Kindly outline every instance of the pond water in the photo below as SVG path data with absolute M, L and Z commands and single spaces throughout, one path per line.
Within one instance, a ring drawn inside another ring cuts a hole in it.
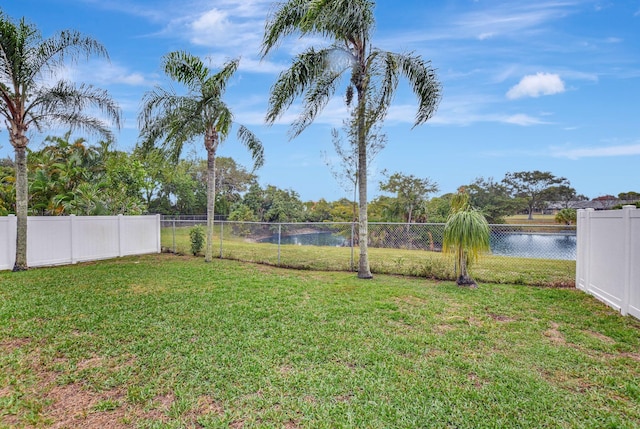
M 498 255 L 520 257 L 571 260 L 576 260 L 576 244 L 577 242 L 575 234 L 539 234 L 517 233 L 498 234 L 492 233 L 490 240 L 491 250 L 493 254 Z
M 576 234 L 542 234 L 520 233 L 491 233 L 490 242 L 492 254 L 496 255 L 518 257 L 551 259 L 576 260 Z M 287 245 L 342 246 L 349 246 L 349 239 L 330 232 L 314 232 L 301 234 L 283 235 L 280 239 L 280 244 Z M 277 234 L 260 241 L 263 242 L 277 244 L 279 239 Z
M 286 235 L 282 235 L 279 242 L 284 245 L 303 245 L 326 246 L 350 246 L 350 240 L 340 235 L 334 234 L 330 232 L 314 232 L 309 233 Z M 259 241 L 262 242 L 276 244 L 278 243 L 278 236 L 277 234 Z

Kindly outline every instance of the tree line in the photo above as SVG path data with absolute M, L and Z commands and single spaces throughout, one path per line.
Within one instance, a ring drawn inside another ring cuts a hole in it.
M 158 148 L 151 150 L 134 149 L 131 153 L 116 150 L 108 140 L 90 144 L 83 138 L 70 139 L 72 134 L 68 132 L 62 136 L 48 136 L 39 150 L 27 150 L 28 183 L 30 192 L 28 208 L 29 215 L 101 215 L 157 213 L 165 215 L 201 215 L 207 212 L 207 161 L 200 159 L 173 159 L 171 155 Z M 350 199 L 303 201 L 295 190 L 259 185 L 257 174 L 227 157 L 217 157 L 215 167 L 216 189 L 215 212 L 218 219 L 261 222 L 357 222 L 357 202 Z M 508 215 L 545 209 L 552 202 L 558 209 L 569 208 L 574 201 L 587 200 L 585 196 L 577 194 L 568 181 L 549 172 L 508 172 L 501 181 L 481 177 L 468 184 L 459 186 L 469 195 L 469 204 L 481 211 L 489 223 L 503 223 Z M 374 222 L 445 223 L 449 214 L 454 193 L 437 195 L 439 187 L 435 181 L 400 172 L 382 172 L 383 179 L 376 186 L 382 194 L 368 203 L 368 219 Z M 0 161 L 0 215 L 15 213 L 15 165 L 9 158 Z M 612 199 L 625 201 L 640 200 L 640 193 L 625 191 Z

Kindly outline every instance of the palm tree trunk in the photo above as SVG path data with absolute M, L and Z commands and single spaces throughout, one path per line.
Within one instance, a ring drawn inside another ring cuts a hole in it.
M 208 131 L 205 136 L 205 146 L 207 150 L 207 224 L 206 239 L 205 262 L 211 262 L 213 257 L 213 237 L 215 213 L 215 156 L 217 145 L 217 133 L 214 131 Z
M 368 257 L 368 215 L 367 211 L 368 207 L 367 196 L 367 155 L 366 151 L 367 147 L 365 124 L 365 89 L 358 89 L 358 96 L 357 132 L 358 140 L 358 173 L 359 207 L 359 246 L 360 254 L 359 259 L 358 278 L 365 279 L 370 279 L 373 277 L 371 273 Z
M 26 148 L 22 145 L 14 145 L 15 149 L 16 192 L 16 205 L 17 227 L 16 250 L 16 256 L 13 271 L 22 271 L 28 269 L 27 260 L 27 227 L 28 205 L 28 190 L 27 169 Z

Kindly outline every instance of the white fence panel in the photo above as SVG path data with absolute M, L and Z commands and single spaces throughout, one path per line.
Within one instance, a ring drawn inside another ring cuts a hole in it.
M 16 237 L 17 219 L 14 214 L 4 217 L 0 217 L 0 270 L 12 269 L 15 263 L 15 253 Z
M 70 263 L 72 256 L 72 238 L 71 223 L 68 218 L 52 217 L 29 217 L 27 223 L 27 264 L 33 266 L 59 265 Z
M 625 206 L 623 210 L 597 211 L 590 209 L 578 211 L 578 237 L 576 273 L 576 283 L 577 287 L 593 295 L 625 315 L 630 314 L 640 318 L 640 239 L 640 211 L 633 206 Z
M 71 216 L 61 217 L 28 217 L 27 254 L 27 264 L 32 267 L 67 264 L 130 255 L 152 253 L 160 253 L 160 216 Z M 12 269 L 15 261 L 16 232 L 17 220 L 15 216 L 11 215 L 6 217 L 0 217 L 0 270 Z
M 122 224 L 120 228 L 121 238 L 121 247 L 120 252 L 121 256 L 138 254 L 143 253 L 150 253 L 159 252 L 160 246 L 160 216 L 154 217 L 136 217 L 131 216 L 127 217 L 122 217 Z
M 93 217 L 75 217 L 74 222 L 74 240 L 75 250 L 73 263 L 78 262 L 114 258 L 119 256 L 119 227 L 118 217 L 114 216 L 97 216 Z

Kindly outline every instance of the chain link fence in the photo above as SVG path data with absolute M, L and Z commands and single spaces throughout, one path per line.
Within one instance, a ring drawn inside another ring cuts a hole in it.
M 335 270 L 357 270 L 359 250 L 358 224 L 352 223 L 328 222 L 318 223 L 267 223 L 215 221 L 214 253 L 216 257 L 302 269 Z M 575 282 L 576 230 L 574 226 L 552 225 L 523 225 L 491 224 L 491 252 L 471 268 L 471 275 L 478 280 L 491 282 L 555 286 L 573 286 Z M 450 280 L 455 278 L 454 262 L 450 256 L 442 253 L 444 224 L 369 223 L 369 258 L 372 272 L 422 276 L 437 279 Z M 190 252 L 189 230 L 194 226 L 206 224 L 205 219 L 162 219 L 162 246 L 165 251 L 186 254 Z

